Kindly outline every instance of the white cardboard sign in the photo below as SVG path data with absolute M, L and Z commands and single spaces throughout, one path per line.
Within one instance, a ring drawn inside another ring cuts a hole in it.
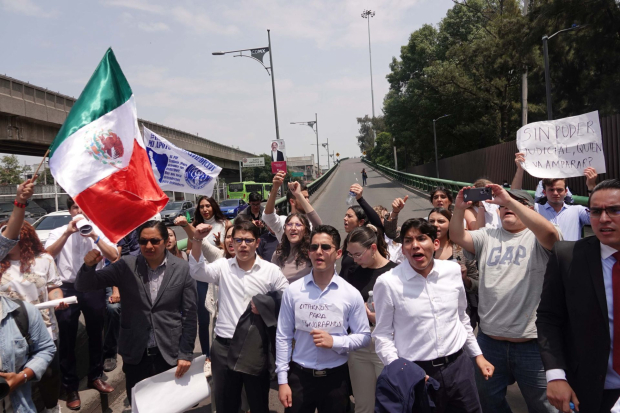
M 517 146 L 519 151 L 525 154 L 524 168 L 530 175 L 540 178 L 563 178 L 583 176 L 584 170 L 589 167 L 595 168 L 598 174 L 606 172 L 602 141 L 602 133 L 600 128 L 598 110 L 586 114 L 550 121 L 535 122 L 524 126 L 517 131 Z
M 341 307 L 335 304 L 320 303 L 312 302 L 299 302 L 295 304 L 295 329 L 309 332 L 315 329 L 325 331 L 331 334 L 338 333 L 343 333 L 344 329 L 344 322 L 343 311 Z

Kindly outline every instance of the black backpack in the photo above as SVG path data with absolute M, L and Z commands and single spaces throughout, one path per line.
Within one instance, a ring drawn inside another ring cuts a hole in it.
M 23 301 L 18 299 L 11 299 L 20 307 L 12 312 L 13 319 L 15 322 L 22 336 L 26 339 L 28 346 L 28 353 L 30 353 L 30 349 L 32 345 L 32 340 L 29 331 L 29 321 L 27 311 Z

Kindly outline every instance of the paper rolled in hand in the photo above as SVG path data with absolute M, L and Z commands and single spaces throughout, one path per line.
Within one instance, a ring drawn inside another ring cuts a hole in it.
M 41 303 L 35 305 L 35 308 L 40 309 L 44 309 L 53 308 L 57 307 L 60 303 L 72 304 L 76 304 L 78 301 L 76 296 L 70 296 L 72 297 L 67 297 L 60 299 L 53 300 Z

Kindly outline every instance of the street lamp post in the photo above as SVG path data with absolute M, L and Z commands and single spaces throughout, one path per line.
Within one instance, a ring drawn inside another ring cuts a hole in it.
M 318 129 L 318 116 L 316 112 L 315 114 L 315 120 L 313 121 L 301 122 L 290 122 L 290 124 L 306 125 L 310 127 L 314 131 L 316 135 L 317 157 L 317 179 L 320 175 L 320 157 L 319 150 Z
M 234 57 L 247 57 L 258 61 L 265 69 L 270 77 L 271 77 L 274 109 L 274 113 L 276 134 L 276 139 L 280 140 L 276 97 L 274 73 L 273 67 L 272 48 L 270 38 L 270 29 L 267 29 L 268 35 L 268 46 L 254 49 L 246 49 L 230 51 L 223 51 L 213 52 L 212 55 L 218 56 L 233 53 L 239 53 L 234 55 Z M 267 51 L 269 53 L 270 67 L 266 67 L 262 60 Z M 250 52 L 250 55 L 243 54 L 243 52 Z
M 323 143 L 321 144 L 327 152 L 328 168 L 329 169 L 331 168 L 330 161 L 330 157 L 329 146 L 328 141 L 327 143 Z
M 552 38 L 560 33 L 564 32 L 577 30 L 586 26 L 584 25 L 576 25 L 575 23 L 572 27 L 558 31 L 550 36 L 545 35 L 542 37 L 544 58 L 545 70 L 546 97 L 547 104 L 548 120 L 553 120 L 551 93 L 550 68 L 549 67 L 548 44 L 548 40 Z
M 451 116 L 451 114 L 447 114 L 436 119 L 433 119 L 433 123 L 434 141 L 435 154 L 436 172 L 436 177 L 439 178 L 439 174 L 438 155 L 437 141 L 436 132 L 436 121 L 446 117 Z

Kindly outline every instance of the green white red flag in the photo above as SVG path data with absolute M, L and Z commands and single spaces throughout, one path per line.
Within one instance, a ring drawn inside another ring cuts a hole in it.
M 128 233 L 163 209 L 168 199 L 155 180 L 139 129 L 133 93 L 111 49 L 108 49 L 61 128 L 50 149 L 50 168 L 53 176 L 88 216 L 112 242 L 116 242 Z

